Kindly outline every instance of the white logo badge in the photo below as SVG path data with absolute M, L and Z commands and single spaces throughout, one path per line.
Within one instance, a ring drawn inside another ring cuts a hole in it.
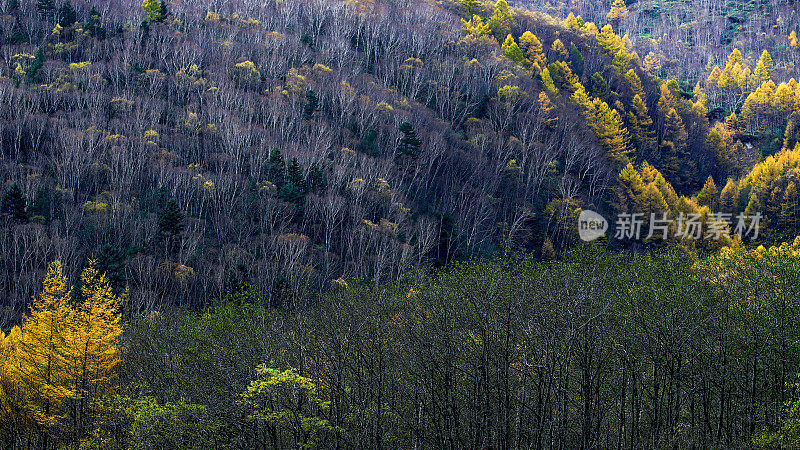
M 594 211 L 588 210 L 583 210 L 580 215 L 578 220 L 579 236 L 584 241 L 589 242 L 599 238 L 605 235 L 608 229 L 608 223 L 604 217 Z

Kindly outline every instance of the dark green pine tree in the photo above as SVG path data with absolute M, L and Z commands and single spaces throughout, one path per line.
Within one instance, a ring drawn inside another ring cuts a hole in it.
M 304 108 L 304 115 L 307 120 L 313 118 L 315 112 L 320 111 L 319 101 L 317 96 L 314 91 L 309 89 L 306 93 L 305 97 L 306 101 Z
M 101 24 L 101 16 L 94 6 L 92 7 L 89 13 L 88 18 L 86 22 L 86 28 L 90 35 L 101 40 L 105 39 L 106 35 L 106 30 Z
M 105 273 L 112 286 L 113 292 L 118 295 L 124 291 L 127 283 L 126 273 L 125 275 L 127 251 L 107 243 L 102 246 L 97 254 L 96 259 L 97 268 L 100 273 Z
M 36 7 L 39 14 L 42 20 L 47 20 L 53 17 L 55 10 L 55 0 L 36 0 Z
M 327 180 L 325 175 L 321 169 L 314 163 L 310 169 L 306 182 L 307 187 L 309 191 L 316 192 L 322 191 L 326 188 L 327 184 Z
M 166 0 L 161 0 L 160 2 L 160 6 L 159 13 L 160 11 L 159 20 L 161 22 L 165 21 L 170 14 L 170 12 L 167 3 L 169 2 Z
M 180 234 L 185 228 L 185 215 L 179 208 L 177 202 L 173 197 L 166 204 L 159 217 L 158 225 L 161 232 L 166 234 L 171 237 Z
M 605 79 L 599 73 L 595 72 L 591 78 L 591 94 L 596 97 L 608 103 L 611 91 Z
M 31 64 L 26 71 L 26 75 L 30 82 L 34 82 L 38 80 L 39 76 L 39 72 L 43 66 L 45 60 L 43 52 L 41 46 L 37 51 L 34 61 Z
M 400 155 L 408 156 L 415 159 L 419 156 L 422 142 L 418 137 L 411 123 L 408 122 L 404 122 L 399 125 L 399 130 L 403 133 L 403 137 L 399 141 L 398 151 Z
M 299 205 L 302 201 L 306 193 L 307 188 L 304 175 L 300 166 L 296 158 L 292 158 L 287 170 L 287 183 L 280 189 L 280 195 L 285 201 Z
M 77 15 L 75 10 L 72 5 L 70 0 L 66 0 L 59 10 L 58 19 L 58 24 L 63 27 L 68 27 L 74 24 L 77 20 Z
M 570 56 L 570 65 L 573 72 L 576 75 L 580 78 L 583 76 L 584 68 L 584 59 L 582 54 L 574 43 L 571 43 L 569 52 Z
M 274 148 L 270 154 L 269 159 L 269 178 L 271 182 L 275 184 L 278 189 L 282 188 L 285 183 L 286 169 L 284 158 L 281 151 L 277 148 Z
M 6 190 L 0 203 L 0 213 L 7 221 L 18 223 L 23 223 L 27 222 L 26 204 L 26 200 L 20 186 L 15 182 L 11 187 Z

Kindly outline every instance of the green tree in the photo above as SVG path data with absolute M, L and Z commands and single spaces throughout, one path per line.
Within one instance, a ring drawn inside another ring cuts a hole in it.
M 40 16 L 43 20 L 47 20 L 53 17 L 56 8 L 54 0 L 36 0 L 36 8 Z
M 106 29 L 102 25 L 101 18 L 100 14 L 95 7 L 92 7 L 89 13 L 86 23 L 86 29 L 92 37 L 95 37 L 101 40 L 105 39 L 106 35 Z
M 655 149 L 656 141 L 655 131 L 653 128 L 653 122 L 649 115 L 648 110 L 645 103 L 639 95 L 635 95 L 633 101 L 633 111 L 628 113 L 628 120 L 630 133 L 635 146 L 640 150 L 643 155 L 649 155 Z
M 519 46 L 515 41 L 512 35 L 508 34 L 506 38 L 501 47 L 502 50 L 505 56 L 516 63 L 521 64 L 525 58 Z
M 575 42 L 571 42 L 570 45 L 569 55 L 570 55 L 569 61 L 573 72 L 580 78 L 583 76 L 584 68 L 584 59 L 582 54 L 574 43 Z
M 15 183 L 5 191 L 2 198 L 2 202 L 0 202 L 0 214 L 8 220 L 17 223 L 25 223 L 28 219 L 26 211 L 26 199 L 20 187 L 17 183 Z
M 253 381 L 241 395 L 244 403 L 250 407 L 251 412 L 247 419 L 265 423 L 270 431 L 272 448 L 313 448 L 325 434 L 333 430 L 328 420 L 320 417 L 330 407 L 330 402 L 324 401 L 318 393 L 316 385 L 308 378 L 299 375 L 295 369 L 281 370 L 269 368 L 262 364 L 255 368 L 259 378 Z
M 318 98 L 316 94 L 313 90 L 310 89 L 306 91 L 305 97 L 306 101 L 304 108 L 304 112 L 305 118 L 310 120 L 314 116 L 315 112 L 319 111 L 320 107 Z
M 185 227 L 185 215 L 179 208 L 177 202 L 174 198 L 170 198 L 161 212 L 159 217 L 158 224 L 160 231 L 168 236 L 173 237 L 184 231 Z
M 713 178 L 709 176 L 700 192 L 699 192 L 696 200 L 698 205 L 703 206 L 708 206 L 713 211 L 715 211 L 719 202 L 719 192 Z
M 40 71 L 44 65 L 45 57 L 42 48 L 38 48 L 34 61 L 31 64 L 26 71 L 26 75 L 30 83 L 31 82 L 35 82 L 39 79 Z
M 513 17 L 506 0 L 497 0 L 493 9 L 493 13 L 488 19 L 487 24 L 498 41 L 502 40 L 510 31 L 513 24 Z
M 400 155 L 408 156 L 412 158 L 416 158 L 420 155 L 422 142 L 418 137 L 411 123 L 407 122 L 403 122 L 399 125 L 399 129 L 403 135 L 399 142 L 398 151 Z
M 63 27 L 68 27 L 73 25 L 77 20 L 77 15 L 75 10 L 72 5 L 70 0 L 66 0 L 62 5 L 59 10 L 58 19 L 59 17 L 58 24 Z
M 479 14 L 484 11 L 485 7 L 482 1 L 478 0 L 459 0 L 459 2 L 468 14 L 470 18 L 475 15 Z
M 19 7 L 19 0 L 7 0 L 6 2 L 5 9 L 5 13 L 9 13 L 18 9 Z
M 269 161 L 269 175 L 270 179 L 279 189 L 282 188 L 286 181 L 286 167 L 283 155 L 279 148 L 275 148 L 270 152 Z

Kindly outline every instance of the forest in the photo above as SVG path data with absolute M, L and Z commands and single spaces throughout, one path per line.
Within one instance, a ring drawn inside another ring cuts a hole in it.
M 347 448 L 797 448 L 800 444 L 800 34 L 800 12 L 794 0 L 689 1 L 401 0 L 2 0 L 0 14 L 0 449 Z M 585 237 L 586 216 L 608 221 L 601 235 Z

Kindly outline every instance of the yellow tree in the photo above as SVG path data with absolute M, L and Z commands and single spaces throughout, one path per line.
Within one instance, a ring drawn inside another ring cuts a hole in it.
M 98 272 L 95 260 L 90 260 L 88 266 L 81 274 L 81 296 L 84 301 L 75 308 L 71 330 L 68 340 L 67 367 L 71 384 L 70 389 L 76 394 L 73 404 L 73 419 L 78 428 L 77 432 L 81 434 L 92 421 L 99 409 L 103 398 L 110 393 L 110 382 L 115 373 L 115 369 L 120 360 L 119 350 L 117 340 L 122 332 L 119 310 L 121 299 L 114 295 L 106 274 Z
M 525 57 L 533 70 L 538 74 L 546 64 L 542 43 L 534 34 L 527 30 L 519 39 L 519 44 Z
M 43 291 L 34 301 L 30 312 L 24 319 L 22 331 L 16 343 L 15 354 L 15 363 L 11 367 L 11 375 L 15 380 L 24 396 L 25 406 L 39 425 L 47 429 L 59 423 L 63 416 L 62 405 L 64 401 L 75 396 L 75 392 L 70 387 L 66 356 L 67 338 L 73 314 L 69 304 L 71 292 L 59 261 L 49 264 L 45 279 Z
M 767 50 L 764 50 L 761 55 L 759 60 L 756 66 L 755 73 L 761 80 L 765 82 L 771 79 L 772 74 L 774 70 L 774 63 L 770 55 Z
M 607 18 L 612 25 L 615 29 L 619 29 L 620 24 L 622 20 L 628 17 L 628 10 L 624 0 L 613 0 L 611 8 L 608 14 L 607 13 Z
M 142 0 L 142 7 L 146 14 L 147 20 L 150 22 L 154 22 L 158 21 L 161 17 L 161 4 L 159 0 Z
M 487 22 L 493 34 L 499 41 L 503 36 L 508 34 L 513 23 L 513 17 L 506 0 L 497 0 L 494 7 L 492 17 L 491 15 Z

